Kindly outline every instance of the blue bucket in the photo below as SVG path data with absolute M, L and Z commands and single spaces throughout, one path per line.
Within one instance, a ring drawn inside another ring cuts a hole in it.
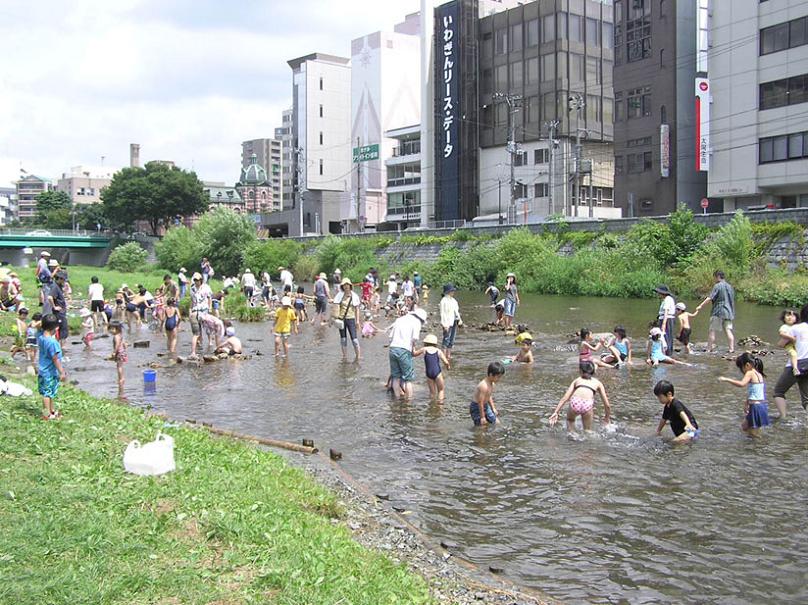
M 156 383 L 156 371 L 152 370 L 144 370 L 143 375 L 144 383 Z

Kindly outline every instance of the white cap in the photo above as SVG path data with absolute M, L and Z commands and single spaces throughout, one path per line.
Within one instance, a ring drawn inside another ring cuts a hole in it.
M 427 314 L 426 311 L 420 308 L 417 308 L 410 313 L 412 314 L 419 318 L 422 322 L 426 322 L 427 318 Z
M 284 296 L 281 300 L 282 307 L 283 306 L 291 306 L 291 301 L 290 297 L 286 296 Z
M 228 336 L 234 336 L 235 334 L 235 328 L 231 326 L 230 326 L 226 328 L 225 333 Z
M 654 327 L 649 331 L 650 336 L 659 336 L 663 335 L 663 331 L 659 328 L 658 327 Z
M 685 303 L 681 302 L 680 302 L 675 305 L 675 309 L 683 311 L 687 308 Z

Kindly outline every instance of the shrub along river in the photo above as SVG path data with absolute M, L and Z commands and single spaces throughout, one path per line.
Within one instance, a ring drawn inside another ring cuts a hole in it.
M 656 301 L 525 296 L 516 319 L 528 323 L 538 343 L 533 367 L 510 365 L 495 394 L 502 421 L 496 426 L 474 429 L 468 414 L 468 402 L 489 361 L 516 353 L 512 337 L 473 328 L 490 318 L 483 294 L 458 293 L 466 328 L 458 335 L 453 368 L 447 372 L 447 400 L 442 406 L 429 402 L 421 360 L 415 360 L 418 380 L 413 402 L 393 401 L 382 388 L 388 372 L 385 335 L 362 341 L 364 359 L 358 364 L 342 361 L 336 328 L 305 326 L 301 335 L 292 337 L 290 360 L 274 359 L 269 323 L 238 326 L 247 351 L 264 353 L 247 360 L 178 365 L 158 370 L 157 395 L 143 395 L 142 369 L 164 346 L 164 339 L 146 335 L 127 339 L 152 338 L 151 349 L 130 349 L 126 392 L 133 404 L 150 404 L 177 419 L 194 418 L 241 432 L 293 441 L 312 437 L 319 447 L 342 450 L 344 467 L 377 494 L 383 494 L 412 512 L 410 519 L 434 538 L 456 542 L 458 554 L 483 566 L 496 564 L 512 579 L 566 602 L 646 603 L 807 603 L 806 575 L 808 467 L 808 419 L 798 402 L 796 386 L 789 395 L 789 416 L 753 440 L 739 432 L 745 391 L 717 381 L 719 374 L 741 377 L 731 362 L 704 353 L 690 356 L 696 367 L 648 368 L 643 364 L 647 324 L 656 314 Z M 634 367 L 599 372 L 612 402 L 616 430 L 601 431 L 578 440 L 548 426 L 547 418 L 577 371 L 577 357 L 566 336 L 583 326 L 605 333 L 618 323 L 626 326 L 638 352 Z M 653 384 L 664 378 L 672 381 L 704 430 L 696 444 L 672 447 L 654 435 L 661 408 L 652 393 Z M 96 395 L 115 396 L 114 365 L 106 361 L 111 339 L 102 339 L 90 355 L 72 345 L 69 366 L 81 387 Z M 737 334 L 756 334 L 768 341 L 776 340 L 778 309 L 738 304 Z M 786 357 L 780 351 L 765 358 L 770 394 Z M 706 341 L 707 314 L 695 319 L 695 341 Z M 423 333 L 440 332 L 435 313 L 439 296 L 432 296 L 430 325 Z M 182 355 L 188 354 L 190 334 L 186 324 L 178 346 Z

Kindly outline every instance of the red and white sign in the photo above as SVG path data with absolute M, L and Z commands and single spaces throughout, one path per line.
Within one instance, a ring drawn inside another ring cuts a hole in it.
M 709 207 L 709 199 L 707 198 L 703 198 L 700 203 L 701 208 L 706 209 Z
M 696 142 L 696 167 L 698 171 L 709 172 L 710 160 L 710 111 L 711 95 L 709 81 L 707 78 L 696 78 L 695 83 Z

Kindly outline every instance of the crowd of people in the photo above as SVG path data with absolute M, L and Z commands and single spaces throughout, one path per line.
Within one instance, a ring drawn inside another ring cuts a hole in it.
M 223 278 L 221 290 L 211 288 L 214 270 L 207 258 L 190 277 L 183 266 L 175 278 L 167 273 L 154 294 L 142 285 L 122 284 L 109 299 L 97 277 L 92 277 L 80 313 L 84 349 L 92 349 L 95 335 L 108 333 L 113 337 L 110 359 L 116 363 L 119 395 L 124 396 L 124 367 L 128 359 L 124 330 L 131 336 L 147 325 L 166 334 L 166 352 L 176 356 L 179 333 L 185 321 L 190 327 L 190 359 L 198 358 L 201 351 L 225 357 L 244 353 L 233 322 L 223 318 L 225 296 L 239 290 L 251 306 L 264 308 L 272 322 L 271 335 L 276 357 L 289 357 L 291 339 L 307 324 L 337 327 L 343 359 L 348 357 L 350 344 L 355 362 L 362 359 L 361 339 L 372 338 L 382 331 L 389 337 L 387 390 L 397 397 L 412 398 L 416 358 L 423 358 L 425 379 L 431 398 L 442 403 L 446 397 L 445 369 L 452 369 L 455 340 L 463 322 L 453 283 L 444 284 L 435 324 L 441 331 L 420 336 L 430 321 L 426 311 L 430 290 L 416 271 L 412 276 L 393 273 L 383 282 L 376 269 L 371 268 L 360 283 L 354 283 L 337 268 L 330 277 L 320 272 L 307 293 L 287 267 L 277 267 L 277 290 L 268 271 L 254 273 L 248 267 L 240 277 Z M 39 390 L 43 397 L 43 419 L 59 417 L 52 404 L 65 371 L 62 346 L 68 334 L 67 311 L 73 294 L 67 271 L 46 252 L 42 252 L 34 274 L 41 287 L 38 294 L 42 311 L 29 316 L 18 275 L 10 273 L 0 281 L 0 302 L 5 310 L 16 310 L 20 347 L 32 363 L 37 361 Z M 717 332 L 726 334 L 729 354 L 734 354 L 735 293 L 722 272 L 716 271 L 713 291 L 690 313 L 665 284 L 655 288 L 660 300 L 657 316 L 649 327 L 644 363 L 692 365 L 678 358 L 673 336 L 682 344 L 681 355 L 693 355 L 692 321 L 706 305 L 711 304 L 707 351 L 715 351 Z M 635 350 L 625 328 L 617 325 L 611 334 L 595 338 L 589 327 L 579 330 L 578 366 L 581 374 L 569 386 L 548 420 L 554 426 L 566 406 L 567 427 L 572 432 L 580 415 L 584 430 L 592 430 L 596 398 L 604 407 L 603 423 L 611 423 L 611 407 L 606 389 L 595 373 L 634 364 Z M 533 337 L 525 325 L 514 323 L 520 301 L 516 275 L 508 273 L 501 288 L 490 281 L 485 290 L 493 315 L 491 323 L 512 334 L 519 353 L 491 362 L 472 396 L 468 411 L 475 425 L 495 424 L 498 417 L 493 392 L 509 364 L 533 364 Z M 808 406 L 808 304 L 800 311 L 789 309 L 783 312 L 779 344 L 788 354 L 788 362 L 774 389 L 774 401 L 782 418 L 786 413 L 785 395 L 796 383 L 803 407 Z M 743 429 L 753 434 L 769 424 L 762 359 L 747 352 L 738 356 L 735 362 L 743 378 L 738 380 L 722 376 L 719 380 L 747 389 Z M 658 433 L 669 422 L 676 441 L 691 440 L 700 433 L 693 413 L 675 397 L 674 384 L 660 380 L 653 393 L 664 407 Z M 180 311 L 180 301 L 189 298 L 186 317 Z M 380 331 L 374 321 L 390 323 Z

